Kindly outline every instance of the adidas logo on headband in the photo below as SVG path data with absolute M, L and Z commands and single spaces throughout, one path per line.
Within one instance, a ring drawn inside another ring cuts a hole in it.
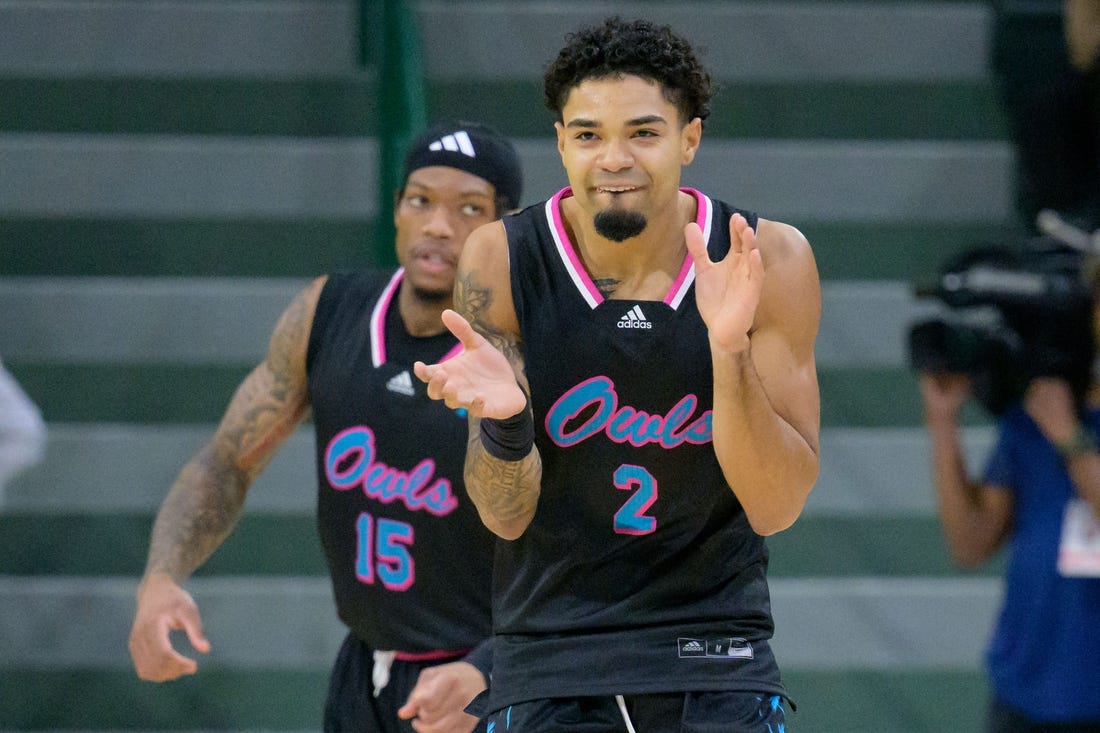
M 454 152 L 457 151 L 472 158 L 476 156 L 476 152 L 469 136 L 466 131 L 459 131 L 453 134 L 447 135 L 429 144 L 428 149 L 434 151 L 446 150 Z
M 505 210 L 518 208 L 522 192 L 523 179 L 518 156 L 510 140 L 491 128 L 479 123 L 439 123 L 423 133 L 411 144 L 404 162 L 403 182 L 415 169 L 432 166 L 447 166 L 468 172 L 491 183 L 505 203 Z

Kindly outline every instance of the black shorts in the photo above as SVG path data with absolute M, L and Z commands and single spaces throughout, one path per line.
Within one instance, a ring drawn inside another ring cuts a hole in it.
M 390 670 L 389 681 L 375 698 L 372 677 L 374 662 L 373 649 L 349 633 L 341 646 L 331 674 L 324 712 L 323 733 L 414 733 L 411 721 L 398 718 L 397 712 L 404 704 L 415 685 L 422 669 L 457 660 L 410 661 L 394 660 Z M 473 733 L 485 733 L 485 723 L 480 721 Z
M 769 693 L 739 692 L 699 692 L 626 695 L 621 698 L 606 696 L 539 700 L 517 704 L 490 714 L 486 719 L 488 733 L 625 733 L 630 730 L 627 720 L 635 733 L 783 733 L 785 729 L 784 698 Z

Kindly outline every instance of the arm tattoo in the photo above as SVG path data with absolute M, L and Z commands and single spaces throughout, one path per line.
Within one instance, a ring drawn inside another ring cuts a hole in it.
M 209 557 L 231 531 L 240 515 L 244 493 L 227 490 L 229 486 L 243 483 L 224 463 L 214 458 L 215 449 L 211 444 L 197 455 L 184 469 L 170 491 L 159 512 L 154 526 L 146 572 L 165 572 L 178 581 L 184 580 Z M 233 494 L 238 494 L 240 498 L 234 501 Z
M 471 416 L 469 425 L 470 429 L 464 475 L 467 490 L 484 521 L 486 517 L 505 526 L 531 519 L 536 507 L 541 483 L 541 458 L 537 448 L 533 448 L 525 458 L 519 461 L 504 461 L 488 454 L 481 443 L 479 420 Z M 489 343 L 502 353 L 512 366 L 521 390 L 529 394 L 525 380 L 523 356 L 518 336 L 501 329 L 487 318 L 493 299 L 493 289 L 478 285 L 475 271 L 465 274 L 456 281 L 455 302 L 456 308 Z
M 311 309 L 306 298 L 298 297 L 285 311 L 272 337 L 266 361 L 254 369 L 236 391 L 218 429 L 207 444 L 184 468 L 170 490 L 157 515 L 151 540 L 146 572 L 166 572 L 178 581 L 185 579 L 208 558 L 234 528 L 241 515 L 247 490 L 289 434 L 296 428 L 307 408 L 305 385 L 303 344 L 311 323 Z
M 296 298 L 282 315 L 271 340 L 268 352 L 266 372 L 257 369 L 257 380 L 248 379 L 242 387 L 250 391 L 241 402 L 244 409 L 241 420 L 235 424 L 236 430 L 227 431 L 227 438 L 235 441 L 239 465 L 251 473 L 250 480 L 259 473 L 281 443 L 295 428 L 301 420 L 308 406 L 308 380 L 305 365 L 307 343 L 312 326 L 314 307 L 306 294 Z
M 456 280 L 455 295 L 455 308 L 480 333 L 515 367 L 521 363 L 522 357 L 517 340 L 487 321 L 486 315 L 493 301 L 492 290 L 486 287 L 479 287 L 475 282 L 475 273 L 471 271 Z M 516 373 L 522 373 L 518 368 Z
M 530 516 L 534 512 L 540 490 L 541 476 L 541 457 L 536 447 L 522 461 L 504 461 L 493 457 L 484 450 L 480 438 L 479 421 L 472 418 L 465 469 L 465 483 L 472 500 L 482 514 L 488 514 L 498 521 L 508 523 Z

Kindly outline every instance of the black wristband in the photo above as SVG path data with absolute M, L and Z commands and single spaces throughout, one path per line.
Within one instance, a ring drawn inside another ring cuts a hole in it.
M 528 408 L 528 401 L 518 414 L 502 419 L 482 418 L 480 422 L 480 435 L 482 444 L 487 453 L 499 459 L 507 461 L 520 461 L 528 455 L 534 443 L 534 426 L 532 413 Z

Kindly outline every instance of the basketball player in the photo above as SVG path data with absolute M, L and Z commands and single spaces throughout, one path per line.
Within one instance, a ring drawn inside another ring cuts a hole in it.
M 820 315 L 820 284 L 809 244 L 797 230 L 680 186 L 681 169 L 697 155 L 711 92 L 710 80 L 686 40 L 648 22 L 612 19 L 574 34 L 545 73 L 545 100 L 556 116 L 557 146 L 570 184 L 547 201 L 474 231 L 460 260 L 454 309 L 443 320 L 466 349 L 451 361 L 415 366 L 431 396 L 471 412 L 465 483 L 486 526 L 499 536 L 494 585 L 494 671 L 486 705 L 491 726 L 514 733 L 722 731 L 762 733 L 783 730 L 786 694 L 769 642 L 772 632 L 764 537 L 794 523 L 819 473 L 819 396 L 813 351 Z
M 129 644 L 138 676 L 158 682 L 196 672 L 196 662 L 171 648 L 169 629 L 184 629 L 196 650 L 210 651 L 195 603 L 181 585 L 232 531 L 250 485 L 310 410 L 315 429 L 319 533 L 331 574 L 338 615 L 349 631 L 333 670 L 324 717 L 324 731 L 468 733 L 478 721 L 462 709 L 486 684 L 490 657 L 483 642 L 490 636 L 489 585 L 493 543 L 461 486 L 466 420 L 428 397 L 410 372 L 415 359 L 445 362 L 461 348 L 440 322 L 440 313 L 451 305 L 456 263 L 469 231 L 518 206 L 523 181 L 518 158 L 509 141 L 487 127 L 455 123 L 430 129 L 410 148 L 395 209 L 397 271 L 320 276 L 298 295 L 277 322 L 266 359 L 241 384 L 212 440 L 186 465 L 158 512 Z

